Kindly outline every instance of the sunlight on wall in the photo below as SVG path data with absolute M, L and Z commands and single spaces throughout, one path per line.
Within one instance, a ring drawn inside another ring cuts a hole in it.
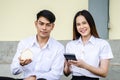
M 120 1 L 120 0 L 110 0 L 110 26 L 109 35 L 109 39 L 120 39 L 120 5 L 119 7 L 120 3 L 119 5 Z
M 34 22 L 36 18 L 36 13 L 43 9 L 48 9 L 55 13 L 56 17 L 55 27 L 53 31 L 52 32 L 51 36 L 58 40 L 67 40 L 72 39 L 72 24 L 73 18 L 75 14 L 78 10 L 87 9 L 88 9 L 88 0 L 0 0 L 0 41 L 13 41 L 20 40 L 22 39 L 36 34 L 36 30 L 34 24 Z

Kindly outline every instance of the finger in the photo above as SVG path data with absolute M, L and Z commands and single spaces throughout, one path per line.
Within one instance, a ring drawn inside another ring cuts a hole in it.
M 77 64 L 77 61 L 71 60 L 70 59 L 70 63 L 73 64 Z
M 31 63 L 32 60 L 30 59 L 26 59 L 24 63 L 26 65 L 30 63 Z
M 33 61 L 31 59 L 27 59 L 28 62 L 26 63 L 31 63 Z
M 23 66 L 25 65 L 24 62 L 20 62 L 20 65 Z
M 26 64 L 26 60 L 21 59 L 21 57 L 19 57 L 20 65 L 24 66 Z
M 28 60 L 25 60 L 24 64 L 27 65 L 28 64 Z

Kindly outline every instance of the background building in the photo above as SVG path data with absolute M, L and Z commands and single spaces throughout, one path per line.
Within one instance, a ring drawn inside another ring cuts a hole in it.
M 97 29 L 101 38 L 104 38 L 108 40 L 111 46 L 113 52 L 114 58 L 112 61 L 110 68 L 109 74 L 108 74 L 107 78 L 100 80 L 119 80 L 120 78 L 119 73 L 120 75 L 120 53 L 119 55 L 120 49 L 120 30 L 119 32 L 120 26 L 120 14 L 120 0 L 0 0 L 0 70 L 0 76 L 5 76 L 16 77 L 20 77 L 18 76 L 13 76 L 10 72 L 10 65 L 12 58 L 14 55 L 15 54 L 18 41 L 19 41 L 25 38 L 36 34 L 36 30 L 35 27 L 34 22 L 36 19 L 36 13 L 43 9 L 48 9 L 52 11 L 56 16 L 56 20 L 54 29 L 52 32 L 51 36 L 63 43 L 65 45 L 67 41 L 72 39 L 72 25 L 74 16 L 79 10 L 83 10 L 84 9 L 89 10 L 92 14 L 97 26 Z M 64 75 L 62 80 L 66 80 L 69 78 L 65 78 Z
M 107 39 L 120 39 L 119 27 L 120 23 L 119 24 L 120 15 L 119 17 L 120 12 L 120 8 L 119 5 L 120 1 L 118 0 L 0 0 L 0 41 L 18 41 L 24 38 L 28 37 L 32 35 L 35 35 L 36 30 L 34 24 L 34 22 L 36 18 L 36 13 L 41 10 L 44 9 L 48 9 L 55 13 L 56 17 L 55 28 L 53 31 L 51 36 L 58 40 L 68 40 L 72 39 L 72 24 L 73 18 L 75 14 L 78 10 L 86 9 L 91 11 L 91 12 L 94 17 L 97 24 L 101 24 L 102 25 L 96 27 L 100 27 L 98 29 L 99 33 L 104 39 L 104 35 L 100 33 L 105 33 Z M 106 34 L 103 27 L 103 26 L 105 23 L 107 31 Z M 103 22 L 99 21 L 99 19 L 103 20 Z M 108 23 L 106 23 L 106 21 L 107 20 Z M 109 8 L 108 9 L 108 10 L 105 9 Z M 103 19 L 100 19 L 102 18 L 103 16 Z M 106 15 L 107 14 L 109 15 Z

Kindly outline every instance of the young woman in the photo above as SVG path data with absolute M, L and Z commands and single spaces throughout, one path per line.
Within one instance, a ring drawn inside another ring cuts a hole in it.
M 110 60 L 113 56 L 111 49 L 111 48 L 108 42 L 102 39 L 100 39 L 96 29 L 95 23 L 91 14 L 86 10 L 82 10 L 82 11 L 77 12 L 74 18 L 73 25 L 73 41 L 68 42 L 66 46 L 66 53 L 70 53 L 75 54 L 75 55 L 77 59 L 76 61 L 74 60 L 69 60 L 65 62 L 64 69 L 64 74 L 67 75 L 72 74 L 72 79 L 70 80 L 99 80 L 100 77 L 105 77 L 107 76 Z

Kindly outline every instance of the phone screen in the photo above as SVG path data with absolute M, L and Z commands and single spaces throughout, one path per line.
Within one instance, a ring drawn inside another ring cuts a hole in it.
M 65 53 L 64 55 L 67 61 L 68 60 L 77 60 L 75 54 Z

